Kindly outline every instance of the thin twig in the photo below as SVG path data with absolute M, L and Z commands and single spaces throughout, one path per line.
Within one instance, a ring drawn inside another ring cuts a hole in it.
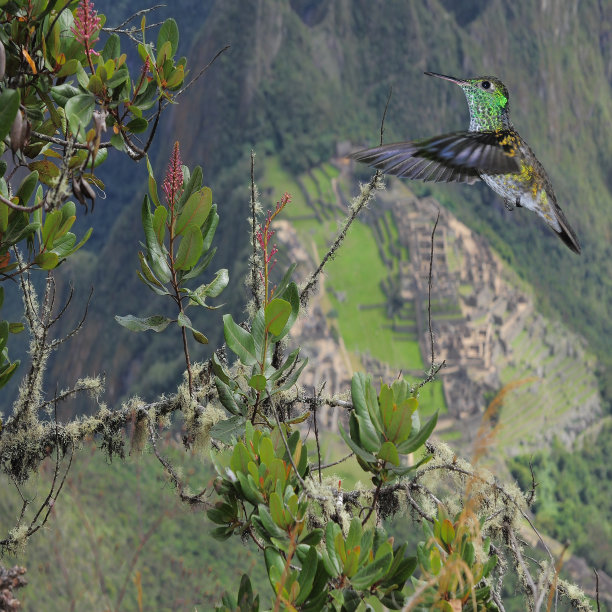
M 208 64 L 201 69 L 195 77 L 190 80 L 188 84 L 176 93 L 173 97 L 174 100 L 181 95 L 199 79 L 221 55 L 231 47 L 231 45 L 227 44 L 215 54 L 215 56 L 210 60 Z M 165 101 L 164 108 L 171 102 Z
M 14 203 L 0 194 L 0 201 L 6 205 L 10 208 L 14 210 L 22 212 L 31 213 L 43 207 L 47 203 L 44 197 L 40 203 L 32 207 L 22 206 Z
M 380 131 L 380 144 L 382 147 L 383 143 L 384 125 L 384 124 L 389 104 L 392 94 L 392 85 L 389 90 L 389 92 L 382 118 L 381 122 Z
M 319 469 L 322 470 L 339 464 L 347 460 L 353 456 L 355 452 L 352 452 L 337 461 L 321 465 L 319 462 Z
M 119 25 L 113 28 L 102 28 L 102 31 L 109 32 L 114 32 L 119 30 L 125 27 L 128 23 L 134 19 L 139 16 L 153 11 L 166 6 L 165 4 L 157 4 L 152 6 L 138 11 L 133 14 L 126 19 Z
M 31 131 L 31 137 L 34 139 L 40 140 L 51 143 L 56 144 L 60 146 L 68 146 L 69 141 L 55 136 L 51 136 L 41 133 L 35 131 Z M 77 143 L 73 143 L 73 148 L 81 150 L 86 150 L 91 151 L 90 145 L 86 144 Z M 113 146 L 110 141 L 101 142 L 98 146 L 98 148 L 110 148 Z
M 439 209 L 437 215 L 431 235 L 431 244 L 429 268 L 428 281 L 428 326 L 430 338 L 431 350 L 431 369 L 433 370 L 435 362 L 434 343 L 434 337 L 432 328 L 431 311 L 431 301 L 432 281 L 433 267 L 435 234 L 439 220 L 440 214 Z
M 418 384 L 417 388 L 421 388 L 433 380 L 441 368 L 445 366 L 445 360 L 439 364 L 435 364 L 434 336 L 432 327 L 431 308 L 432 279 L 433 273 L 434 247 L 435 234 L 440 216 L 440 211 L 439 208 L 431 236 L 431 243 L 429 267 L 428 280 L 428 329 L 430 338 L 431 354 L 431 365 L 426 377 Z

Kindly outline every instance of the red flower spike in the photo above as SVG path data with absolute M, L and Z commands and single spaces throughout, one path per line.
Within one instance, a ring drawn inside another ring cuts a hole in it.
M 176 204 L 183 190 L 183 179 L 182 162 L 180 157 L 179 144 L 177 140 L 174 146 L 165 178 L 162 184 L 162 188 L 166 196 L 167 202 L 172 209 Z
M 98 40 L 98 36 L 101 26 L 101 20 L 94 8 L 93 2 L 89 0 L 81 0 L 74 14 L 74 26 L 70 28 L 76 38 L 85 48 L 88 55 L 94 54 L 100 55 L 91 48 Z

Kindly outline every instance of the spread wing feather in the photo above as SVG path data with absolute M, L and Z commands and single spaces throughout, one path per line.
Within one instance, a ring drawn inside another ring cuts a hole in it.
M 495 174 L 515 173 L 520 171 L 520 166 L 513 154 L 514 142 L 508 132 L 455 132 L 420 141 L 395 143 L 355 152 L 349 157 L 377 168 L 388 174 L 427 181 L 444 182 L 471 182 L 478 180 L 480 173 Z

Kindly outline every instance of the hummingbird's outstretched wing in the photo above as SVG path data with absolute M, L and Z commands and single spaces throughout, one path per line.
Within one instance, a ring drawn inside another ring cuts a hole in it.
M 377 168 L 388 174 L 427 181 L 444 182 L 472 182 L 479 179 L 480 173 L 495 174 L 515 173 L 520 171 L 520 166 L 515 157 L 516 145 L 507 131 L 491 131 L 489 132 L 455 132 L 420 141 L 395 143 L 381 146 L 352 153 L 349 157 Z

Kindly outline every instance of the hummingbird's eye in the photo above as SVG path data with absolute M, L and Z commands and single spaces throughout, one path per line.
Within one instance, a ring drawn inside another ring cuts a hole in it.
M 481 83 L 482 88 L 486 90 L 490 89 L 491 85 L 492 84 L 488 81 L 486 80 Z

